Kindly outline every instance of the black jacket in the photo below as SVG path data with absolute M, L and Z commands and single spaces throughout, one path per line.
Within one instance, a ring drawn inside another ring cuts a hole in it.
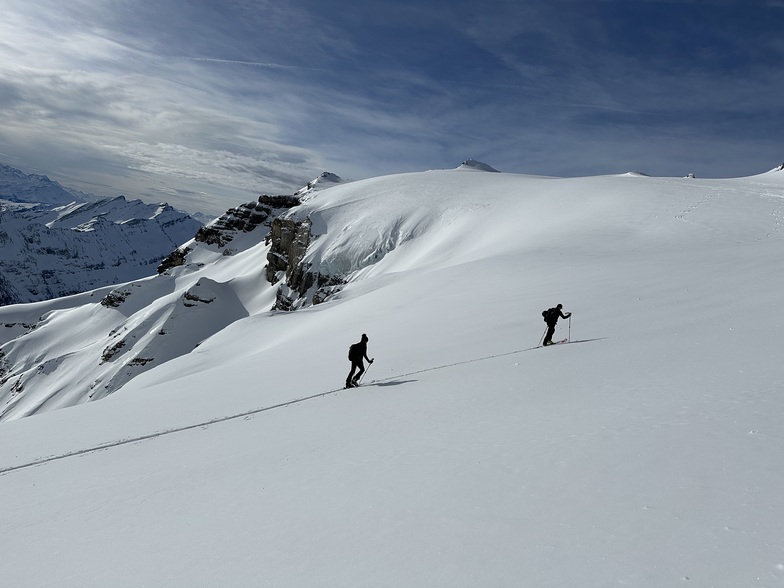
M 544 319 L 548 326 L 554 326 L 557 322 L 560 317 L 565 319 L 569 317 L 570 313 L 564 315 L 562 311 L 556 307 L 554 307 L 547 310 Z
M 351 361 L 358 362 L 362 361 L 363 358 L 370 361 L 367 355 L 367 341 L 361 341 L 352 345 L 351 344 L 349 358 Z

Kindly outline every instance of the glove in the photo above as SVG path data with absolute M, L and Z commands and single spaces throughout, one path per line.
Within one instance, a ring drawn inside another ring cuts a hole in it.
M 372 364 L 374 361 L 374 359 L 369 359 L 369 363 Z

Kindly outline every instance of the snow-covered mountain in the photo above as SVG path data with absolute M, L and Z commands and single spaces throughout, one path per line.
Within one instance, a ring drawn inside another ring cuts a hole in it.
M 172 249 L 192 238 L 201 225 L 196 219 L 165 204 L 145 204 L 139 200 L 129 201 L 121 197 L 90 202 L 73 202 L 57 207 L 0 202 L 0 305 L 6 305 L 44 300 L 86 291 L 109 284 L 116 284 L 154 274 L 157 266 Z
M 776 585 L 784 581 L 784 469 L 778 466 L 783 451 L 784 371 L 780 360 L 782 325 L 775 312 L 784 287 L 784 170 L 738 179 L 658 178 L 635 174 L 563 179 L 488 172 L 473 164 L 454 169 L 395 175 L 347 183 L 318 182 L 298 202 L 270 199 L 240 206 L 176 250 L 158 275 L 55 300 L 0 309 L 0 410 L 0 492 L 3 496 L 4 566 L 0 578 L 6 585 L 533 586 L 741 586 Z M 347 347 L 367 332 L 372 363 L 361 388 L 344 390 Z M 542 311 L 558 303 L 574 314 L 556 332 L 570 344 L 541 349 Z
M 203 223 L 186 213 L 177 211 L 165 204 L 146 204 L 138 200 L 129 201 L 125 197 L 103 198 L 66 188 L 45 176 L 27 173 L 0 163 L 0 306 L 37 301 L 65 296 L 106 285 L 121 283 L 153 274 L 158 263 L 175 247 L 191 238 Z
M 487 164 L 473 159 L 468 159 L 463 162 L 457 169 L 467 170 L 465 169 L 471 170 L 491 172 L 497 172 L 499 171 Z
M 0 163 L 0 200 L 56 206 L 66 205 L 75 201 L 83 202 L 101 199 L 77 190 L 67 188 L 43 175 L 25 173 L 18 169 Z

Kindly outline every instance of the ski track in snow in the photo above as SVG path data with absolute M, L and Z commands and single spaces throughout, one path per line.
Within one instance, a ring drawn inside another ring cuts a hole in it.
M 294 399 L 268 406 L 253 409 L 239 413 L 212 419 L 194 424 L 155 432 L 130 438 L 117 440 L 94 446 L 57 455 L 49 456 L 17 465 L 0 468 L 0 477 L 13 472 L 73 457 L 77 457 L 92 453 L 126 445 L 147 441 L 168 435 L 208 427 L 212 425 L 248 417 L 265 412 L 298 404 L 344 391 L 346 388 L 337 388 L 327 391 Z M 378 385 L 419 374 L 447 369 L 453 367 L 504 357 L 543 348 L 541 344 L 537 346 L 465 360 L 386 377 L 372 381 L 364 386 Z M 598 341 L 604 338 L 594 338 L 566 342 L 566 344 L 573 344 Z

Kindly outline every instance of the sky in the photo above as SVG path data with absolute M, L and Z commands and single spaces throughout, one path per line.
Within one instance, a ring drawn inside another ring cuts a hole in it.
M 737 177 L 765 172 L 784 161 L 781 139 L 784 118 L 779 99 L 784 93 L 784 0 L 583 0 L 363 0 L 157 0 L 151 3 L 138 0 L 0 0 L 0 161 L 29 173 L 43 173 L 62 183 L 96 195 L 124 195 L 152 202 L 164 201 L 187 211 L 217 214 L 262 194 L 290 194 L 326 170 L 350 180 L 402 172 L 456 167 L 467 158 L 479 159 L 504 172 L 569 177 L 636 171 L 659 176 Z

